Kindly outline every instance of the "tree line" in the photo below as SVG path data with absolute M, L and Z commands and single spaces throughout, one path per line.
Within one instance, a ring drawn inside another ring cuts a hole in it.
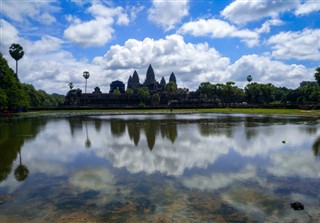
M 226 103 L 240 103 L 245 102 L 251 104 L 256 104 L 260 105 L 267 104 L 290 104 L 294 105 L 319 104 L 320 100 L 320 67 L 316 68 L 314 76 L 316 81 L 314 82 L 307 82 L 295 89 L 289 89 L 285 87 L 277 87 L 270 83 L 265 84 L 263 83 L 251 82 L 253 79 L 251 75 L 248 75 L 247 79 L 248 83 L 243 89 L 237 87 L 234 82 L 228 82 L 225 84 L 213 84 L 209 82 L 204 82 L 200 84 L 197 90 L 199 97 L 205 100 L 211 100 Z
M 23 110 L 27 110 L 31 108 L 47 107 L 56 106 L 64 102 L 64 96 L 47 94 L 44 90 L 36 90 L 33 85 L 25 83 L 21 83 L 18 76 L 18 61 L 24 56 L 24 52 L 22 47 L 18 44 L 12 44 L 9 50 L 10 55 L 16 60 L 16 71 L 15 73 L 9 66 L 7 61 L 0 52 L 0 112 L 11 111 L 9 112 L 14 112 Z

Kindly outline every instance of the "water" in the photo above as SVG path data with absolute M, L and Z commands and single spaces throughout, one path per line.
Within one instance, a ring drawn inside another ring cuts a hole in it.
M 36 118 L 17 121 L 0 123 L 0 222 L 190 222 L 320 222 L 320 121 L 314 118 L 267 116 L 201 114 L 185 115 L 120 115 L 59 118 Z M 289 204 L 296 201 L 301 202 L 305 206 L 305 211 L 294 211 Z

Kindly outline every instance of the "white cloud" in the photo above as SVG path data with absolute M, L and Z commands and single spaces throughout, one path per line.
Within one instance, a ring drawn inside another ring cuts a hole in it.
M 128 78 L 133 72 L 136 69 L 140 75 L 144 75 L 149 64 L 152 64 L 158 80 L 163 76 L 167 79 L 172 71 L 176 74 L 178 85 L 182 87 L 187 87 L 193 89 L 198 87 L 199 83 L 205 81 L 217 82 L 227 80 L 229 77 L 226 71 L 229 64 L 229 59 L 220 55 L 214 48 L 210 48 L 206 43 L 202 44 L 198 44 L 186 43 L 181 35 L 171 35 L 166 37 L 163 39 L 155 40 L 148 38 L 146 38 L 142 41 L 131 39 L 127 40 L 123 46 L 117 45 L 111 46 L 109 51 L 102 57 L 96 57 L 93 62 L 107 68 L 105 69 L 121 70 L 122 74 L 120 78 L 126 82 Z
M 17 29 L 9 23 L 3 19 L 1 19 L 0 22 L 0 51 L 3 55 L 4 54 L 8 51 L 11 44 L 17 42 L 18 42 L 19 38 L 18 35 L 19 33 Z
M 58 7 L 52 5 L 52 1 L 35 1 L 31 3 L 32 2 L 26 1 L 1 1 L 1 12 L 6 16 L 14 21 L 22 23 L 29 19 L 40 22 L 40 23 L 48 25 L 53 23 L 57 21 L 56 20 L 55 17 L 48 13 L 53 13 L 59 11 Z
M 275 18 L 281 13 L 289 10 L 299 5 L 299 0 L 293 0 L 289 1 L 285 0 L 272 0 L 274 1 L 266 0 L 255 1 L 249 0 L 235 0 L 224 9 L 221 13 L 223 17 L 235 23 L 239 24 L 261 19 L 261 18 L 270 17 Z
M 252 75 L 255 82 L 271 83 L 278 87 L 283 86 L 289 87 L 296 88 L 302 80 L 308 80 L 313 79 L 312 75 L 309 69 L 302 65 L 292 64 L 286 64 L 276 60 L 272 60 L 268 57 L 264 56 L 259 56 L 254 54 L 252 55 L 244 55 L 233 64 L 229 66 L 228 70 L 231 74 L 232 80 L 241 82 L 243 80 L 245 85 L 247 75 Z
M 66 20 L 74 22 L 64 31 L 64 37 L 69 40 L 76 43 L 86 47 L 91 46 L 102 46 L 111 39 L 114 32 L 113 25 L 115 23 L 119 25 L 126 25 L 129 23 L 129 19 L 127 15 L 124 11 L 122 7 L 111 8 L 98 4 L 93 4 L 87 11 L 93 15 L 95 19 L 88 21 L 84 22 L 72 16 L 68 16 Z
M 194 22 L 190 22 L 183 25 L 177 32 L 185 34 L 190 34 L 196 36 L 209 36 L 213 38 L 218 38 L 233 37 L 240 38 L 244 42 L 250 47 L 258 44 L 259 40 L 259 36 L 257 32 L 251 31 L 247 29 L 239 29 L 235 26 L 231 25 L 227 22 L 217 19 L 209 19 L 207 20 L 201 19 Z
M 189 0 L 169 1 L 164 0 L 166 1 L 153 0 L 152 3 L 152 7 L 149 9 L 148 14 L 148 19 L 156 24 L 160 26 L 165 30 L 167 31 L 174 28 L 181 20 L 184 17 L 188 15 L 189 5 Z
M 276 58 L 283 59 L 311 60 L 315 60 L 315 61 L 320 59 L 320 29 L 316 29 L 314 30 L 310 29 L 306 29 L 298 32 L 282 32 L 278 34 L 271 37 L 267 42 L 268 44 L 273 45 L 272 48 L 273 49 L 272 56 Z
M 257 29 L 256 28 L 256 32 L 261 33 L 269 33 L 270 31 L 271 26 L 279 26 L 284 24 L 284 22 L 278 19 L 270 19 L 272 20 L 268 20 L 262 24 L 261 28 Z
M 306 1 L 297 8 L 295 12 L 296 15 L 303 15 L 318 11 L 320 11 L 320 2 L 317 0 L 308 0 Z
M 41 37 L 41 40 L 36 41 L 31 44 L 30 43 L 30 47 L 26 48 L 26 53 L 34 54 L 42 54 L 60 50 L 63 43 L 63 40 L 60 39 L 52 36 L 46 35 L 45 35 Z

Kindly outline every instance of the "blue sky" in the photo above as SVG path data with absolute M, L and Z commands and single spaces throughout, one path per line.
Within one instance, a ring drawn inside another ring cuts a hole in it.
M 22 82 L 31 83 L 38 89 L 42 89 L 48 92 L 65 94 L 68 90 L 68 83 L 73 82 L 76 88 L 84 89 L 83 71 L 89 71 L 91 75 L 88 81 L 88 92 L 93 91 L 94 87 L 99 86 L 103 92 L 108 92 L 110 83 L 116 79 L 127 83 L 128 77 L 137 69 L 141 83 L 144 79 L 148 65 L 152 64 L 158 82 L 163 76 L 167 81 L 172 71 L 176 75 L 178 86 L 196 90 L 201 82 L 222 83 L 233 81 L 240 87 L 245 87 L 247 74 L 253 75 L 253 81 L 261 83 L 271 83 L 279 87 L 297 88 L 302 80 L 313 80 L 314 69 L 320 65 L 320 0 L 258 0 L 237 0 L 233 1 L 215 0 L 210 1 L 202 0 L 120 1 L 82 1 L 72 0 L 64 1 L 0 0 L 0 50 L 14 70 L 15 62 L 8 53 L 11 43 L 18 43 L 24 47 L 25 55 L 19 62 L 19 77 Z

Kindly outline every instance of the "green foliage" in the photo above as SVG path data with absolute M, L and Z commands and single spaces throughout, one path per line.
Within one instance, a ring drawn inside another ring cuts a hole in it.
M 139 108 L 145 108 L 145 103 L 143 102 L 141 102 L 138 104 Z
M 147 87 L 143 87 L 138 89 L 138 94 L 139 98 L 145 102 L 150 98 L 150 93 L 148 88 Z
M 269 83 L 268 84 L 250 83 L 245 88 L 245 96 L 248 102 L 257 104 L 261 104 L 270 103 L 275 100 L 275 96 L 276 88 L 275 86 Z
M 118 97 L 119 95 L 120 97 L 121 93 L 119 89 L 116 89 L 113 91 L 113 95 Z
M 25 110 L 29 108 L 36 108 L 41 107 L 56 106 L 63 103 L 64 99 L 64 96 L 52 95 L 47 94 L 44 90 L 36 90 L 32 85 L 28 84 L 21 83 L 15 78 L 13 70 L 9 67 L 7 61 L 3 57 L 1 53 L 0 55 L 0 111 L 4 109 L 9 109 L 10 111 L 14 111 Z
M 9 51 L 9 52 L 12 57 L 13 58 L 17 61 L 21 59 L 24 55 L 24 52 L 22 46 L 18 44 L 14 43 L 10 46 Z
M 18 81 L 15 77 L 13 70 L 9 67 L 7 61 L 3 57 L 1 53 L 0 56 L 0 66 L 1 68 L 0 73 L 1 77 L 0 88 L 1 96 L 0 103 L 1 107 L 0 110 L 4 109 L 8 109 L 14 111 L 22 109 L 26 109 L 29 107 L 29 103 L 20 83 Z
M 170 80 L 168 84 L 167 82 L 166 89 L 166 90 L 169 96 L 172 96 L 176 94 L 177 90 L 177 86 L 175 82 L 171 81 Z
M 126 94 L 130 96 L 132 96 L 134 92 L 133 91 L 131 88 L 129 88 L 126 90 Z
M 151 100 L 153 105 L 158 105 L 160 101 L 160 97 L 159 94 L 153 94 Z
M 202 99 L 218 99 L 218 98 L 226 102 L 239 102 L 243 101 L 244 95 L 244 94 L 243 90 L 237 87 L 236 87 L 234 82 L 228 82 L 225 84 L 212 84 L 208 82 L 205 82 L 201 83 L 198 89 L 199 94 Z
M 314 75 L 315 79 L 320 86 L 320 67 L 316 68 L 315 72 L 316 71 Z

